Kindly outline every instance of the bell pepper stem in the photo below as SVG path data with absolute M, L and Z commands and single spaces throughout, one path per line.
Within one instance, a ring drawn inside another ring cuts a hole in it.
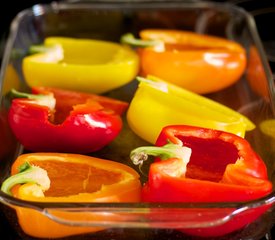
M 161 147 L 151 146 L 140 147 L 133 150 L 130 154 L 130 158 L 133 163 L 133 164 L 142 166 L 143 162 L 147 160 L 149 155 L 153 156 L 158 157 L 162 160 L 166 160 L 172 158 L 177 158 L 182 159 L 184 165 L 186 170 L 186 166 L 190 159 L 191 153 L 191 149 L 178 144 L 169 143 Z
M 11 89 L 10 92 L 10 97 L 13 98 L 24 98 L 28 99 L 33 100 L 39 105 L 44 106 L 46 106 L 50 108 L 50 110 L 54 110 L 55 108 L 56 103 L 56 99 L 54 98 L 53 94 L 32 94 L 28 93 L 20 92 L 14 89 Z
M 52 49 L 52 47 L 48 47 L 42 44 L 38 45 L 40 44 L 36 45 L 31 45 L 29 49 L 29 54 L 43 53 L 47 52 Z
M 47 174 L 47 171 L 39 167 L 30 165 L 30 164 L 26 162 L 22 165 L 21 166 L 18 173 L 9 177 L 2 183 L 1 190 L 7 194 L 12 195 L 11 191 L 12 187 L 18 184 L 31 183 L 35 183 L 39 185 L 41 187 L 42 191 L 46 191 L 50 186 L 50 180 Z
M 11 89 L 10 91 L 10 95 L 14 98 L 20 98 L 35 99 L 39 99 L 45 97 L 45 95 L 39 94 L 33 94 L 22 92 L 20 92 L 14 89 Z
M 143 77 L 137 76 L 136 79 L 138 82 L 147 84 L 151 86 L 164 92 L 168 92 L 168 87 L 166 83 L 162 82 L 158 82 L 152 79 L 145 78 Z
M 129 33 L 123 34 L 120 40 L 121 43 L 129 45 L 133 47 L 141 47 L 143 48 L 148 47 L 152 47 L 163 43 L 161 41 L 153 40 L 144 40 L 135 38 L 133 34 Z

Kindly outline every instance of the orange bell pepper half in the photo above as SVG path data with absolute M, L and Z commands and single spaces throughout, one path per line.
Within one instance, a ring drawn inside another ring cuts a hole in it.
M 113 202 L 139 202 L 141 186 L 138 173 L 128 166 L 117 162 L 76 154 L 48 153 L 30 153 L 19 156 L 12 165 L 11 172 L 12 176 L 3 182 L 1 190 L 17 198 L 28 201 L 41 202 L 64 203 L 74 203 Z M 48 214 L 63 221 L 79 224 L 76 226 L 72 226 L 56 222 L 40 212 L 30 208 L 15 207 L 20 225 L 24 232 L 30 236 L 42 238 L 53 238 L 69 236 L 102 230 L 104 227 L 93 227 L 87 226 L 87 222 L 91 223 L 111 220 L 115 220 L 116 216 L 111 214 L 106 215 L 93 212 L 89 209 L 79 207 L 76 211 L 71 212 L 67 211 L 63 211 L 58 208 L 46 208 Z M 26 169 L 21 169 L 23 165 Z M 84 227 L 79 225 L 84 223 Z
M 153 75 L 194 92 L 201 94 L 205 94 L 218 91 L 230 86 L 240 79 L 246 67 L 246 52 L 244 48 L 236 42 L 223 38 L 207 35 L 199 34 L 192 32 L 177 30 L 153 29 L 145 29 L 140 32 L 140 36 L 142 40 L 147 41 L 150 46 L 146 47 L 146 43 L 137 48 L 140 57 L 141 67 L 141 76 Z M 127 39 L 123 38 L 122 42 L 132 44 Z
M 268 82 L 263 65 L 261 61 L 260 55 L 256 47 L 251 45 L 250 49 L 250 53 L 248 61 L 246 76 L 246 77 L 251 88 L 253 92 L 267 100 L 268 100 L 269 96 L 269 89 Z

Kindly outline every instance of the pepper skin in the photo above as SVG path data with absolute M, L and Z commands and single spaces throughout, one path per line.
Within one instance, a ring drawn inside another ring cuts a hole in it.
M 7 93 L 13 88 L 20 88 L 22 83 L 21 84 L 20 78 L 17 71 L 16 70 L 12 64 L 8 64 L 6 68 L 5 74 L 3 79 L 2 82 L 3 86 L 1 90 L 1 96 L 3 96 Z
M 140 81 L 139 85 L 131 102 L 127 112 L 127 120 L 130 127 L 138 136 L 152 144 L 154 144 L 162 128 L 168 125 L 177 124 L 193 125 L 196 126 L 211 128 L 233 133 L 243 137 L 245 136 L 245 132 L 254 129 L 255 125 L 247 118 L 243 115 L 217 102 L 189 91 L 167 82 L 152 76 L 145 78 L 137 77 Z
M 56 101 L 56 106 L 41 105 L 37 99 L 33 99 L 19 98 L 13 99 L 9 112 L 9 123 L 14 134 L 18 140 L 27 150 L 36 151 L 44 151 L 82 153 L 87 153 L 99 150 L 115 139 L 122 129 L 122 120 L 120 115 L 126 110 L 128 103 L 113 99 L 90 94 L 84 94 L 72 91 L 53 88 L 38 87 L 33 89 L 34 94 L 31 96 L 42 96 Z M 49 102 L 47 98 L 46 105 Z
M 157 156 L 156 161 L 150 165 L 149 172 L 148 181 L 144 186 L 142 190 L 142 201 L 149 202 L 165 202 L 206 203 L 238 202 L 242 203 L 252 200 L 256 200 L 268 195 L 272 190 L 272 183 L 268 180 L 267 171 L 265 164 L 262 160 L 253 150 L 248 142 L 244 139 L 233 134 L 216 130 L 183 125 L 172 125 L 163 128 L 156 142 L 156 146 L 163 146 L 169 143 L 191 149 L 191 157 L 188 159 L 176 155 L 163 159 L 164 149 L 154 150 L 154 156 Z M 208 228 L 190 229 L 183 229 L 183 231 L 193 235 L 208 236 L 215 236 L 224 235 L 228 233 L 239 229 L 258 218 L 263 212 L 267 210 L 268 206 L 260 206 L 247 213 L 241 213 L 230 221 L 222 225 Z M 132 154 L 132 159 L 138 156 L 137 152 L 147 153 L 143 146 L 141 151 L 135 150 Z M 194 217 L 199 210 L 194 209 Z M 187 168 L 185 172 L 178 170 Z
M 134 79 L 139 69 L 139 57 L 134 51 L 127 47 L 117 43 L 97 40 L 68 38 L 64 37 L 47 37 L 44 42 L 44 52 L 37 53 L 27 56 L 23 60 L 23 71 L 26 81 L 29 86 L 44 86 L 61 88 L 78 91 L 89 92 L 99 94 L 104 93 L 127 84 Z
M 7 158 L 12 152 L 13 154 L 16 148 L 16 140 L 10 128 L 8 121 L 8 113 L 5 109 L 1 109 L 0 112 L 0 162 L 3 162 L 5 158 Z
M 269 101 L 269 89 L 270 87 L 268 85 L 269 81 L 267 79 L 266 73 L 264 69 L 260 54 L 255 46 L 251 46 L 250 49 L 246 75 L 247 80 L 253 92 L 254 92 L 261 97 L 262 97 L 266 100 Z
M 65 211 L 57 207 L 52 208 L 46 208 L 49 214 L 60 219 L 66 220 L 70 223 L 75 222 L 79 224 L 84 223 L 91 222 L 115 221 L 116 217 L 111 214 L 103 214 L 90 211 L 87 207 L 89 203 L 100 202 L 139 202 L 141 186 L 138 173 L 131 168 L 123 164 L 113 161 L 107 160 L 76 154 L 44 153 L 32 153 L 19 156 L 12 165 L 11 174 L 13 176 L 17 173 L 20 166 L 27 162 L 32 165 L 40 167 L 47 171 L 50 181 L 50 188 L 44 192 L 41 191 L 40 186 L 34 183 L 18 184 L 11 189 L 14 197 L 27 201 L 30 205 L 34 202 L 47 203 L 45 202 L 58 203 L 88 203 L 75 208 L 76 212 Z M 57 238 L 98 231 L 104 229 L 103 227 L 73 226 L 59 223 L 40 212 L 30 208 L 23 208 L 16 206 L 15 208 L 18 218 L 19 223 L 24 232 L 30 236 L 37 238 Z M 65 193 L 69 191 L 70 195 Z
M 152 47 L 148 47 L 138 48 L 138 52 L 140 57 L 141 70 L 142 76 L 153 75 L 162 79 L 199 94 L 205 94 L 218 91 L 230 86 L 239 80 L 244 72 L 246 65 L 246 53 L 244 48 L 238 43 L 222 38 L 185 31 L 177 30 L 153 29 L 145 29 L 140 32 L 141 39 L 146 40 L 157 40 L 163 43 L 162 46 L 158 44 Z

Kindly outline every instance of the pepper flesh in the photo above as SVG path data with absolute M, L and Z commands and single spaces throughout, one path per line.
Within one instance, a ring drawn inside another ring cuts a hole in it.
M 162 41 L 163 45 L 156 45 L 153 47 L 138 48 L 138 52 L 140 57 L 141 71 L 142 76 L 153 75 L 184 88 L 200 94 L 204 94 L 218 91 L 230 86 L 239 80 L 244 72 L 246 65 L 246 53 L 244 48 L 238 43 L 222 38 L 185 31 L 176 30 L 154 29 L 145 29 L 140 32 L 141 39 L 148 40 L 155 40 Z
M 170 142 L 176 144 L 180 144 L 193 150 L 189 161 L 184 161 L 177 156 L 164 160 L 157 158 L 155 162 L 150 165 L 149 172 L 148 181 L 144 186 L 142 190 L 142 201 L 149 202 L 188 202 L 192 203 L 197 202 L 244 202 L 259 199 L 269 194 L 272 190 L 272 184 L 268 179 L 265 163 L 260 158 L 253 150 L 248 142 L 244 139 L 233 134 L 215 130 L 190 126 L 180 125 L 174 125 L 163 128 L 156 142 L 156 146 L 162 146 Z M 261 206 L 246 215 L 238 216 L 225 224 L 220 226 L 210 228 L 188 229 L 182 231 L 192 234 L 203 236 L 214 236 L 223 235 L 241 228 L 254 220 L 267 210 L 268 206 Z M 186 162 L 186 173 L 182 172 L 175 175 L 172 173 L 180 169 L 184 169 Z M 195 208 L 193 213 L 196 214 Z
M 152 76 L 148 76 L 146 79 L 142 78 L 138 78 L 140 81 L 139 85 L 131 102 L 127 112 L 127 121 L 132 130 L 139 136 L 150 143 L 154 144 L 162 128 L 168 125 L 177 124 L 193 125 L 221 130 L 233 133 L 243 137 L 246 131 L 254 129 L 255 125 L 243 115 L 223 105 L 204 97 Z
M 12 165 L 11 174 L 13 176 L 18 173 L 19 167 L 26 163 L 40 167 L 47 171 L 51 182 L 50 188 L 43 193 L 38 185 L 31 183 L 16 186 L 12 188 L 12 192 L 15 197 L 24 200 L 32 202 L 71 203 L 114 202 L 140 202 L 140 190 L 141 186 L 138 173 L 128 166 L 117 162 L 76 154 L 46 153 L 31 153 L 19 156 Z M 39 238 L 56 238 L 98 231 L 104 229 L 103 227 L 70 226 L 56 222 L 42 213 L 30 208 L 15 207 L 16 212 L 19 220 L 19 224 L 25 233 L 31 236 Z M 78 212 L 63 211 L 58 209 L 47 209 L 49 214 L 61 219 L 79 223 L 87 222 L 115 220 L 115 216 L 93 212 L 80 208 Z M 69 196 L 61 193 L 67 189 L 74 189 Z M 88 177 L 94 179 L 90 184 L 84 184 L 88 181 Z M 84 174 L 78 175 L 81 171 L 89 175 L 86 180 Z M 65 164 L 68 165 L 66 169 L 59 167 Z M 65 178 L 68 173 L 71 179 Z M 56 168 L 48 168 L 54 164 Z
M 54 95 L 56 102 L 55 109 L 50 109 L 50 107 L 40 105 L 37 100 L 33 100 L 22 98 L 13 99 L 9 112 L 9 124 L 19 142 L 27 149 L 33 151 L 53 151 L 64 152 L 87 153 L 99 150 L 115 139 L 122 129 L 122 120 L 120 115 L 126 110 L 128 103 L 113 99 L 90 94 L 84 94 L 72 91 L 53 88 L 38 87 L 33 89 L 34 95 L 37 96 L 41 94 L 44 96 Z
M 139 69 L 139 59 L 137 54 L 126 46 L 111 42 L 97 40 L 68 38 L 64 37 L 49 37 L 44 40 L 44 45 L 47 51 L 26 56 L 23 60 L 23 71 L 25 79 L 29 86 L 44 86 L 61 88 L 79 91 L 90 92 L 100 94 L 122 86 L 134 79 Z

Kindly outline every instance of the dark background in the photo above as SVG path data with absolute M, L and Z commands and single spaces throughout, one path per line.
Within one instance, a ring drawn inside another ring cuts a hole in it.
M 49 3 L 53 1 L 47 0 L 21 0 L 19 1 L 9 1 L 9 3 L 4 7 L 6 8 L 2 8 L 0 26 L 0 31 L 1 37 L 6 36 L 7 34 L 8 29 L 13 18 L 22 10 L 26 8 L 28 8 L 38 3 Z
M 258 31 L 270 63 L 271 69 L 275 74 L 275 31 L 274 27 L 275 23 L 275 0 L 226 0 L 217 2 L 227 2 L 238 6 L 243 8 L 249 12 L 254 16 Z M 11 22 L 18 13 L 22 10 L 33 6 L 38 3 L 49 3 L 54 2 L 49 0 L 23 0 L 19 1 L 9 1 L 8 7 L 2 9 L 0 25 L 0 65 L 1 61 L 3 52 L 5 45 L 6 39 L 9 33 L 9 29 Z M 0 207 L 0 233 L 1 239 L 10 240 L 19 240 L 19 238 L 15 232 L 11 228 L 6 220 L 5 215 L 1 211 Z M 267 236 L 262 239 L 268 240 L 272 239 L 272 236 L 275 240 L 275 235 L 271 236 Z M 273 232 L 275 230 L 273 226 Z

